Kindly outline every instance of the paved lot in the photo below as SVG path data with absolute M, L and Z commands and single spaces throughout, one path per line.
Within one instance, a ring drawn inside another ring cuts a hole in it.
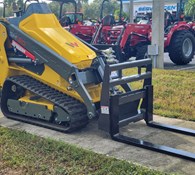
M 190 63 L 186 65 L 175 65 L 170 59 L 167 52 L 166 54 L 165 52 L 164 57 L 164 68 L 168 70 L 173 70 L 184 71 L 186 70 L 195 71 L 195 56 Z M 133 57 L 129 60 L 133 60 L 136 58 L 134 57 Z
M 194 175 L 195 169 L 195 162 L 184 160 L 163 154 L 150 151 L 132 146 L 124 144 L 111 140 L 109 136 L 102 132 L 98 130 L 96 121 L 92 121 L 87 127 L 77 132 L 70 134 L 66 134 L 43 128 L 12 120 L 5 118 L 0 112 L 0 125 L 20 130 L 24 130 L 30 133 L 45 137 L 63 141 L 67 143 L 73 144 L 86 149 L 92 150 L 92 151 L 121 159 L 123 159 L 146 166 L 154 169 L 161 170 L 167 172 L 174 172 L 183 174 L 188 175 Z M 195 153 L 195 141 L 194 137 L 186 136 L 161 130 L 149 128 L 146 126 L 144 122 L 139 122 L 135 124 L 131 124 L 126 127 L 122 129 L 125 134 L 138 138 L 153 142 L 157 144 L 163 144 L 169 146 L 175 147 L 179 149 L 184 149 Z M 165 123 L 174 124 L 180 126 L 185 126 L 190 128 L 195 129 L 195 123 L 180 120 L 163 118 L 161 117 L 155 116 L 156 120 Z

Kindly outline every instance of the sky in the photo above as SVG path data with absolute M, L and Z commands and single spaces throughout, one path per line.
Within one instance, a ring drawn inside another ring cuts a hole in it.
M 93 0 L 89 0 L 89 3 L 93 2 Z

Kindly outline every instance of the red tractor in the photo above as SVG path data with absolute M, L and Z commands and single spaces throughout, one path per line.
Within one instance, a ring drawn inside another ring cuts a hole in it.
M 193 22 L 179 21 L 179 19 L 175 20 L 171 15 L 170 13 L 166 11 L 165 14 L 165 20 L 164 41 L 164 50 L 169 53 L 169 56 L 172 62 L 178 65 L 183 65 L 187 64 L 191 62 L 194 56 L 195 48 L 195 23 Z M 143 59 L 147 52 L 147 48 L 148 44 L 143 43 L 139 49 L 137 55 L 137 59 Z M 151 31 L 149 31 L 148 40 L 149 40 L 149 44 L 151 44 Z
M 130 24 L 126 24 L 126 22 L 122 20 L 122 0 L 117 0 L 120 1 L 120 7 L 119 18 L 116 22 L 114 16 L 110 15 L 107 15 L 103 17 L 104 4 L 110 0 L 103 0 L 101 9 L 101 13 L 100 17 L 102 21 L 98 29 L 95 34 L 91 43 L 92 45 L 101 50 L 111 48 L 115 51 L 116 57 L 120 62 L 126 61 L 127 60 L 131 57 L 138 56 L 139 58 L 139 54 L 138 51 L 141 45 L 148 45 L 150 42 L 148 36 L 149 38 L 149 31 L 151 31 L 151 27 L 150 25 Z
M 93 39 L 91 44 L 99 49 L 106 49 L 111 47 L 115 52 L 117 59 L 121 62 L 128 60 L 131 57 L 136 57 L 137 60 L 142 59 L 147 56 L 147 46 L 151 44 L 151 34 L 152 30 L 150 24 L 127 24 L 121 20 L 122 6 L 122 0 L 118 0 L 120 1 L 120 11 L 119 20 L 117 23 L 114 19 L 114 16 L 108 15 L 102 18 L 102 22 Z M 180 21 L 176 22 L 170 20 L 170 18 L 167 18 L 165 29 L 165 52 L 169 52 L 169 56 L 173 63 L 180 65 L 188 64 L 192 59 L 194 55 L 195 47 L 195 23 L 188 23 L 184 21 Z M 103 3 L 107 1 L 109 0 L 104 0 Z
M 169 26 L 165 31 L 165 38 L 164 36 L 165 44 L 165 52 L 169 52 L 169 56 L 172 62 L 178 65 L 183 65 L 187 64 L 191 62 L 194 56 L 195 46 L 195 24 L 194 22 L 188 23 L 184 21 L 180 21 Z
M 75 0 L 52 0 L 58 2 L 59 2 L 60 7 L 59 16 L 59 21 L 62 26 L 63 27 L 68 30 L 73 34 L 77 36 L 87 42 L 90 43 L 92 39 L 93 35 L 95 32 L 97 28 L 97 26 L 95 25 L 93 26 L 85 25 L 83 21 L 83 15 L 81 12 L 77 12 L 77 5 Z M 73 12 L 67 12 L 63 14 L 63 5 L 70 3 L 74 5 L 75 11 Z

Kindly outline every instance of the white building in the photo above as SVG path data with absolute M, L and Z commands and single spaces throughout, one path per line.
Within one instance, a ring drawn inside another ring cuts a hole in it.
M 152 4 L 153 0 L 134 0 L 134 15 L 139 14 L 144 14 L 148 12 L 152 12 Z M 176 12 L 177 10 L 177 3 L 181 2 L 179 1 L 181 0 L 165 0 L 165 6 L 164 8 L 169 11 L 172 12 Z M 123 8 L 124 12 L 128 13 L 129 11 L 129 4 L 130 0 L 123 0 Z

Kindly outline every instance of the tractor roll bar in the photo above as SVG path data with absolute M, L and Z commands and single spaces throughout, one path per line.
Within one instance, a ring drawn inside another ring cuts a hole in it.
M 53 0 L 51 1 L 55 1 L 59 3 L 60 5 L 59 17 L 57 18 L 61 19 L 62 15 L 63 5 L 69 3 L 73 4 L 73 5 L 75 8 L 75 14 L 77 11 L 77 4 L 75 0 Z
M 27 2 L 36 1 L 37 1 L 38 4 L 39 2 L 39 0 L 26 0 L 24 4 L 24 7 L 23 12 L 24 14 L 26 10 L 26 6 Z

